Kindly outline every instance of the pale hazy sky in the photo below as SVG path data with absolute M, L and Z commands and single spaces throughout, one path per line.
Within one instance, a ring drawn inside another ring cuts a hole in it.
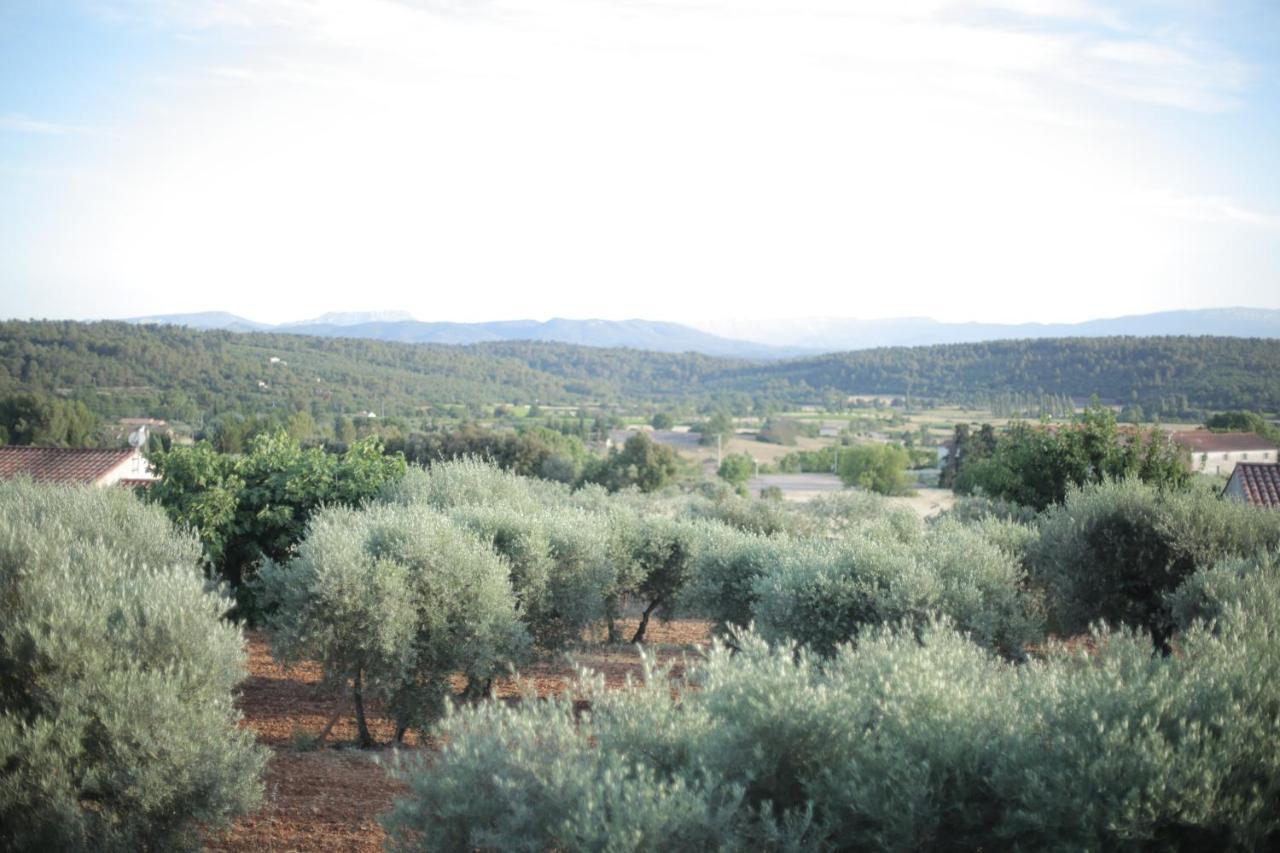
M 1280 3 L 1191 0 L 1097 3 L 1086 0 L 174 0 L 0 0 L 0 316 L 101 317 L 221 309 L 272 322 L 343 310 L 406 309 L 421 319 L 470 320 L 555 316 L 671 319 L 928 315 L 947 320 L 1071 320 L 1172 308 L 1241 305 L 1280 307 Z

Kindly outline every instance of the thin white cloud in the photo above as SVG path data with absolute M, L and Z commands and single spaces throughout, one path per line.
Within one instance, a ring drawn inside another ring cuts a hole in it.
M 10 114 L 0 116 L 0 130 L 4 130 L 25 133 L 48 135 L 84 135 L 102 133 L 101 129 L 80 125 L 35 119 L 22 115 Z
M 1275 218 L 1257 211 L 1258 202 L 1216 195 L 1213 170 L 1171 151 L 1170 139 L 1133 103 L 1167 107 L 1171 125 L 1249 96 L 1250 68 L 1208 41 L 1191 41 L 1177 28 L 1139 26 L 1103 5 L 1080 0 L 493 0 L 472 6 L 450 0 L 119 0 L 107 11 L 130 26 L 163 27 L 202 41 L 203 65 L 172 65 L 147 70 L 152 84 L 131 135 L 105 162 L 121 175 L 117 190 L 68 206 L 49 240 L 64 279 L 102 277 L 168 292 L 237 292 L 264 316 L 294 317 L 304 282 L 308 300 L 323 308 L 404 307 L 425 318 L 713 313 L 732 298 L 740 312 L 768 315 L 771 294 L 793 288 L 841 315 L 901 315 L 927 303 L 930 313 L 955 316 L 980 292 L 992 318 L 1029 315 L 1028 306 L 1070 292 L 1074 298 L 1112 301 L 1120 284 L 1140 283 L 1158 292 L 1176 274 L 1189 231 L 1263 241 Z M 1185 184 L 1163 194 L 1142 191 L 1176 173 Z M 1184 223 L 1221 223 L 1231 228 L 1188 229 Z M 1141 311 L 1137 284 L 1123 293 Z
M 1142 196 L 1137 199 L 1138 203 L 1148 206 L 1163 215 L 1174 219 L 1196 223 L 1238 225 L 1266 231 L 1280 232 L 1280 215 L 1254 209 L 1244 203 L 1228 197 L 1187 195 L 1167 191 Z

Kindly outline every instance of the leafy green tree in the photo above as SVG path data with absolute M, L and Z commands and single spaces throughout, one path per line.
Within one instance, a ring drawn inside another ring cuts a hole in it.
M 858 446 L 840 450 L 838 468 L 841 479 L 846 485 L 855 486 L 886 495 L 902 494 L 908 491 L 906 471 L 911 461 L 910 454 L 901 446 L 885 444 L 875 444 Z
M 1249 411 L 1234 411 L 1214 414 L 1205 420 L 1205 426 L 1211 430 L 1218 431 L 1236 431 L 1253 432 L 1275 443 L 1280 445 L 1280 428 L 1255 412 Z
M 242 632 L 222 618 L 230 601 L 206 583 L 199 568 L 200 548 L 193 538 L 177 531 L 159 509 L 142 505 L 129 491 L 0 482 L 0 774 L 0 848 L 7 850 L 123 851 L 200 849 L 200 831 L 252 810 L 261 799 L 265 750 L 255 745 L 251 731 L 241 727 L 233 699 L 245 667 Z
M 730 454 L 724 457 L 718 470 L 718 476 L 736 487 L 742 487 L 754 473 L 755 463 L 752 457 L 744 452 L 740 454 Z
M 484 504 L 470 503 L 448 509 L 449 516 L 508 561 L 512 585 L 521 617 L 535 643 L 543 651 L 557 651 L 579 640 L 588 625 L 604 616 L 604 600 L 614 586 L 618 570 L 609 557 L 608 517 L 569 508 L 550 506 L 536 512 L 495 501 Z
M 97 419 L 80 400 L 67 400 L 35 393 L 19 393 L 7 397 L 0 401 L 0 443 L 15 445 L 34 445 L 68 447 L 91 447 L 97 445 L 96 436 Z
M 1112 410 L 1095 404 L 1071 423 L 1054 429 L 1017 422 L 999 439 L 992 455 L 962 466 L 953 486 L 958 493 L 967 494 L 980 491 L 987 496 L 1041 509 L 1062 501 L 1070 488 L 1107 480 L 1133 477 L 1162 488 L 1181 488 L 1189 482 L 1190 474 L 1184 452 L 1164 433 L 1155 429 L 1120 432 Z
M 1049 591 L 1050 609 L 1060 633 L 1082 633 L 1098 618 L 1112 625 L 1124 624 L 1145 629 L 1163 644 L 1173 628 L 1166 597 L 1194 572 L 1227 558 L 1244 557 L 1280 546 L 1280 514 L 1220 499 L 1213 491 L 1202 489 L 1166 490 L 1133 478 L 1070 489 L 1064 502 L 1052 507 L 1041 517 L 1039 541 L 1032 547 L 1029 561 L 1037 581 Z
M 660 411 L 654 414 L 651 419 L 651 426 L 656 430 L 671 430 L 674 425 L 674 421 L 672 417 L 669 413 Z
M 771 417 L 765 421 L 758 435 L 759 440 L 766 442 L 787 446 L 795 445 L 801 432 L 800 425 L 794 420 L 785 418 Z
M 697 427 L 700 434 L 700 442 L 704 445 L 714 445 L 719 441 L 730 439 L 734 433 L 734 422 L 730 414 L 722 410 L 714 413 Z
M 951 451 L 941 471 L 939 483 L 943 488 L 954 488 L 961 470 L 991 456 L 995 449 L 997 441 L 993 426 L 986 422 L 975 433 L 970 424 L 958 423 L 954 429 Z
M 362 509 L 333 507 L 315 515 L 296 554 L 287 563 L 265 562 L 255 582 L 255 592 L 266 607 L 273 646 L 282 660 L 314 659 L 322 662 L 325 682 L 333 691 L 351 694 L 361 746 L 375 745 L 366 718 L 366 701 L 380 700 L 395 717 L 397 742 L 409 728 L 422 728 L 441 714 L 449 692 L 448 677 L 458 670 L 466 674 L 478 693 L 507 664 L 522 657 L 529 638 L 519 622 L 506 564 L 487 546 L 429 506 L 420 503 L 375 505 Z
M 160 505 L 174 522 L 191 530 L 199 537 L 205 558 L 212 567 L 219 570 L 223 567 L 229 538 L 233 536 L 240 494 L 245 482 L 235 474 L 235 458 L 218 452 L 208 442 L 201 442 L 189 447 L 178 447 L 151 453 L 149 459 L 158 478 L 145 493 L 148 501 Z
M 640 621 L 630 643 L 643 643 L 652 615 L 658 611 L 669 614 L 677 605 L 682 591 L 691 576 L 691 564 L 697 536 L 695 527 L 689 523 L 625 512 L 618 512 L 611 515 L 614 562 L 618 566 L 615 585 L 607 600 L 610 638 L 616 640 L 614 621 L 619 602 L 625 598 L 637 599 L 644 605 Z
M 1145 414 L 1141 406 L 1136 404 L 1125 405 L 1118 417 L 1119 422 L 1134 424 L 1139 424 L 1145 421 Z
M 609 456 L 588 467 L 583 476 L 585 481 L 603 485 L 611 492 L 634 486 L 645 492 L 655 492 L 669 484 L 678 472 L 678 465 L 674 451 L 670 448 L 659 444 L 645 433 L 639 431 L 627 439 L 622 450 L 611 452 Z
M 1151 641 L 1132 632 L 1099 630 L 1088 636 L 1089 654 L 1051 644 L 1035 666 L 1008 665 L 942 622 L 872 630 L 823 659 L 740 632 L 731 645 L 716 645 L 683 682 L 656 667 L 625 690 L 605 690 L 593 675 L 548 701 L 485 704 L 463 709 L 440 724 L 440 751 L 409 760 L 397 768 L 408 791 L 384 820 L 391 851 L 498 849 L 608 849 L 622 837 L 634 849 L 703 850 L 1267 850 L 1280 838 L 1280 752 L 1271 747 L 1280 739 L 1280 642 L 1275 631 L 1280 605 L 1273 575 L 1270 594 L 1231 600 L 1216 624 L 1194 623 L 1181 635 L 1179 655 L 1154 656 Z M 592 703 L 588 714 L 574 700 L 585 695 Z
M 161 479 L 148 493 L 148 499 L 161 505 L 177 523 L 197 529 L 209 560 L 220 575 L 232 583 L 247 615 L 256 613 L 245 583 L 261 559 L 284 560 L 302 536 L 311 513 L 326 504 L 356 505 L 377 495 L 385 484 L 404 475 L 404 458 L 384 454 L 378 438 L 361 439 L 341 454 L 330 454 L 318 448 L 303 448 L 283 431 L 254 436 L 245 455 L 223 456 L 204 443 L 156 454 L 152 461 Z
M 356 430 L 351 418 L 343 415 L 337 415 L 334 420 L 334 436 L 336 441 L 345 446 L 355 441 L 357 437 Z
M 300 442 L 310 439 L 316 434 L 316 424 L 310 412 L 303 410 L 299 410 L 290 416 L 286 424 L 286 431 L 292 438 Z

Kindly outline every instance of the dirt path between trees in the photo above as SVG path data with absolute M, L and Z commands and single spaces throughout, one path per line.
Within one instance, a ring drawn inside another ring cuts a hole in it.
M 264 803 L 258 811 L 237 821 L 229 830 L 206 835 L 206 850 L 232 852 L 266 851 L 379 851 L 385 836 L 376 819 L 406 789 L 388 776 L 377 760 L 390 754 L 387 750 L 364 751 L 352 748 L 356 735 L 354 722 L 345 704 L 324 747 L 299 749 L 299 736 L 317 736 L 341 705 L 321 686 L 320 666 L 311 662 L 285 669 L 273 660 L 264 634 L 250 631 L 247 640 L 249 674 L 242 686 L 238 704 L 244 716 L 242 725 L 253 730 L 260 742 L 272 750 L 265 778 Z M 660 663 L 671 663 L 676 675 L 683 669 L 683 659 L 708 642 L 708 624 L 694 619 L 649 625 L 649 650 Z M 608 688 L 619 688 L 642 675 L 639 651 L 631 646 L 590 645 L 573 655 L 573 660 L 604 675 Z M 572 661 L 541 662 L 521 669 L 521 678 L 534 684 L 540 697 L 562 692 L 576 675 Z M 392 740 L 394 723 L 373 709 L 369 722 L 372 734 L 383 743 Z M 513 700 L 519 695 L 518 686 L 505 678 L 495 686 L 495 696 Z M 405 746 L 411 749 L 428 748 L 410 731 Z M 634 620 L 619 626 L 625 637 L 635 630 Z

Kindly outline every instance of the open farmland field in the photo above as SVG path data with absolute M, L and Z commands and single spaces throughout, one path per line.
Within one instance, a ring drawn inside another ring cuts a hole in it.
M 747 480 L 746 487 L 750 494 L 759 495 L 762 490 L 769 488 L 779 488 L 785 501 L 808 501 L 818 496 L 843 491 L 845 487 L 837 476 L 832 474 L 813 474 L 798 473 L 794 474 L 763 474 Z

